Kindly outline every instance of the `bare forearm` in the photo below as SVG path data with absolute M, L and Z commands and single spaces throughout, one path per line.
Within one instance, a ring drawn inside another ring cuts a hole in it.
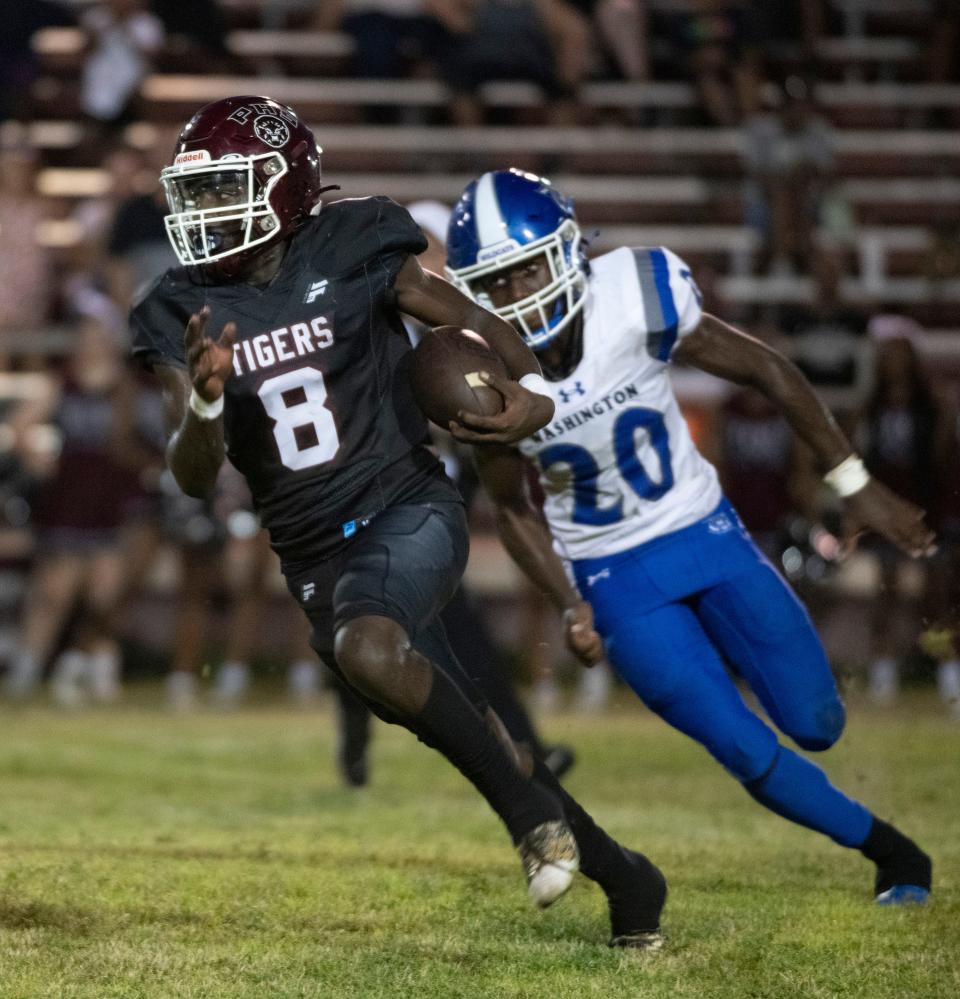
M 771 370 L 754 385 L 781 411 L 796 434 L 812 451 L 820 468 L 827 470 L 835 467 L 854 451 L 852 446 L 833 416 L 797 367 L 787 359 L 779 357 L 777 363 L 771 365 Z
M 796 365 L 777 351 L 708 314 L 704 314 L 700 327 L 680 344 L 674 354 L 674 359 L 739 385 L 749 386 L 764 394 L 785 417 L 798 437 L 810 447 L 818 464 L 825 469 L 833 468 L 851 454 L 852 447 L 833 417 Z
M 190 408 L 191 382 L 186 372 L 178 368 L 159 366 L 156 372 L 163 388 L 164 416 L 168 437 L 166 453 L 168 465 L 181 489 L 190 496 L 205 497 L 212 493 L 225 453 L 222 415 L 212 419 L 202 419 Z
M 525 574 L 551 601 L 558 611 L 562 612 L 577 602 L 579 596 L 569 581 L 559 558 L 553 550 L 549 532 L 532 508 L 499 507 L 497 522 L 501 539 L 508 552 Z
M 477 304 L 444 279 L 421 268 L 415 257 L 410 257 L 401 270 L 395 282 L 398 309 L 430 326 L 454 325 L 473 330 L 484 338 L 503 361 L 511 378 L 517 381 L 524 375 L 541 371 L 534 354 L 510 324 Z
M 202 420 L 189 408 L 182 423 L 169 440 L 166 453 L 169 466 L 180 488 L 188 495 L 201 498 L 208 496 L 213 492 L 225 455 L 222 417 L 211 420 Z
M 466 328 L 472 329 L 484 338 L 502 359 L 511 378 L 518 382 L 524 375 L 533 373 L 540 374 L 541 370 L 535 355 L 512 326 L 492 313 L 477 306 L 475 317 Z

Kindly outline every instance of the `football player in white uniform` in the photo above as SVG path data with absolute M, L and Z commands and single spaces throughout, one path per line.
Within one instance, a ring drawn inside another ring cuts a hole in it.
M 838 740 L 845 722 L 845 710 L 821 644 L 804 607 L 751 540 L 721 489 L 714 468 L 696 451 L 670 385 L 667 365 L 676 360 L 765 393 L 815 455 L 845 504 L 847 539 L 873 529 L 916 558 L 933 551 L 933 535 L 923 523 L 923 512 L 870 478 L 845 437 L 797 368 L 779 353 L 701 310 L 700 293 L 685 263 L 666 248 L 621 248 L 587 262 L 572 204 L 545 180 L 513 169 L 484 174 L 468 186 L 454 210 L 448 234 L 448 274 L 461 289 L 514 324 L 537 354 L 557 409 L 553 421 L 515 448 L 489 445 L 489 419 L 464 413 L 451 429 L 458 438 L 474 442 L 483 480 L 497 505 L 501 536 L 511 555 L 565 616 L 568 643 L 588 667 L 606 654 L 621 676 L 653 711 L 704 746 L 759 802 L 783 817 L 826 834 L 844 847 L 858 849 L 876 864 L 875 898 L 885 904 L 925 901 L 931 886 L 931 859 L 908 838 L 834 787 L 820 768 L 779 741 L 773 728 L 747 707 L 723 664 L 733 663 L 777 727 L 805 751 L 824 751 Z M 537 463 L 545 496 L 546 525 L 525 494 L 524 455 Z

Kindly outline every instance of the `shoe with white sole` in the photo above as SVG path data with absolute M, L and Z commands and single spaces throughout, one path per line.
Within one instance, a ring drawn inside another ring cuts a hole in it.
M 547 908 L 568 890 L 579 867 L 579 853 L 575 839 L 568 825 L 563 820 L 552 820 L 539 825 L 524 835 L 517 847 L 528 880 L 528 893 L 532 901 L 540 908 Z

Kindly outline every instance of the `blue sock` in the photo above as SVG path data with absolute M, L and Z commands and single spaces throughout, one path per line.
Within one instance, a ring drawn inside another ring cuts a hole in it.
M 848 797 L 831 785 L 823 771 L 804 758 L 781 745 L 772 765 L 762 777 L 744 784 L 748 792 L 759 802 L 780 816 L 829 836 L 843 847 L 860 847 L 870 833 L 873 816 L 864 806 Z

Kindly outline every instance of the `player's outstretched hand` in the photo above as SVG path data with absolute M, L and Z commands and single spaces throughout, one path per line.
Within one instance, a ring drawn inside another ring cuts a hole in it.
M 601 662 L 604 656 L 603 640 L 594 627 L 593 613 L 591 605 L 584 601 L 579 601 L 563 613 L 567 646 L 578 658 L 583 665 L 589 668 Z
M 461 410 L 458 414 L 459 422 L 451 421 L 449 428 L 452 435 L 459 440 L 473 444 L 490 443 L 513 444 L 533 435 L 552 419 L 555 407 L 552 400 L 526 389 L 517 382 L 493 373 L 482 372 L 481 376 L 487 385 L 497 390 L 504 397 L 504 409 L 499 413 L 490 417 Z
M 934 533 L 924 522 L 925 513 L 922 509 L 898 496 L 875 479 L 871 479 L 864 487 L 844 500 L 844 555 L 853 550 L 859 536 L 866 531 L 875 531 L 912 557 L 920 557 L 933 554 L 936 550 Z
M 209 306 L 204 306 L 199 313 L 194 313 L 188 322 L 185 334 L 185 347 L 188 370 L 194 389 L 207 402 L 213 402 L 223 394 L 225 382 L 233 372 L 233 348 L 236 335 L 236 325 L 232 322 L 225 324 L 218 340 L 214 340 L 207 336 L 205 330 L 210 311 Z

